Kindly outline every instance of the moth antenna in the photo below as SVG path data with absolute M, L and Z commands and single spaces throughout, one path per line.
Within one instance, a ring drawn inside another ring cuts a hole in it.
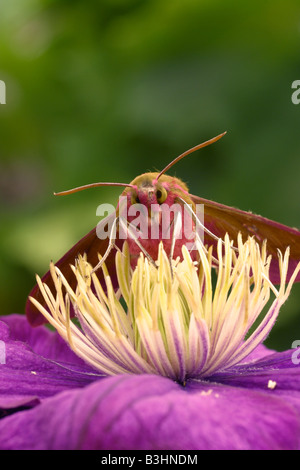
M 113 186 L 130 187 L 135 189 L 135 186 L 130 184 L 120 183 L 102 182 L 98 182 L 100 183 L 93 183 L 78 187 L 68 190 L 60 192 L 54 193 L 55 196 L 59 196 L 72 194 L 86 189 L 102 186 Z
M 159 174 L 157 178 L 157 180 L 175 164 L 182 159 L 188 155 L 215 142 L 217 141 L 224 136 L 227 132 L 228 131 L 226 131 L 209 140 L 197 145 L 186 151 L 177 157 L 166 166 Z

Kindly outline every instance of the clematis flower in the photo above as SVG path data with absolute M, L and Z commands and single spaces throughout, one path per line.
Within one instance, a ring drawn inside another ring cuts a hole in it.
M 267 258 L 265 246 L 261 249 L 251 237 L 244 243 L 239 236 L 236 252 L 228 237 L 218 242 L 217 259 L 198 240 L 197 244 L 198 262 L 193 261 L 188 251 L 183 247 L 183 259 L 170 262 L 161 245 L 156 266 L 141 254 L 136 268 L 131 271 L 127 246 L 115 256 L 119 290 L 115 293 L 104 265 L 106 288 L 105 292 L 89 264 L 81 257 L 73 268 L 78 284 L 74 291 L 55 265 L 50 267 L 57 293 L 55 297 L 39 279 L 40 289 L 47 303 L 48 311 L 32 300 L 57 331 L 53 332 L 45 327 L 31 328 L 23 317 L 14 315 L 0 318 L 0 338 L 6 346 L 6 362 L 0 366 L 0 408 L 2 415 L 0 422 L 0 449 L 142 449 L 146 450 L 251 449 L 298 449 L 300 442 L 300 368 L 292 359 L 292 351 L 279 353 L 268 350 L 262 344 L 275 322 L 281 307 L 288 297 L 300 264 L 286 286 L 289 252 L 279 256 L 281 282 L 278 290 L 270 281 L 268 275 L 271 259 Z M 70 319 L 70 304 L 75 309 L 76 321 Z M 217 266 L 217 276 L 213 277 L 214 266 Z

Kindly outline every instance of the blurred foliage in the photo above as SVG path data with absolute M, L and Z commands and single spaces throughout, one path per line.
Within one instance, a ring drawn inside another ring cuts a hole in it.
M 300 4 L 298 0 L 275 1 L 169 0 L 92 0 L 85 2 L 77 0 L 0 0 L 0 79 L 5 81 L 7 89 L 7 105 L 0 105 L 0 293 L 2 314 L 24 311 L 26 297 L 34 283 L 34 273 L 44 274 L 51 259 L 57 259 L 97 223 L 96 208 L 101 202 L 116 203 L 119 192 L 114 189 L 100 188 L 62 198 L 54 198 L 53 192 L 96 181 L 130 182 L 138 173 L 162 168 L 179 153 L 227 129 L 227 135 L 221 141 L 182 161 L 171 172 L 187 182 L 192 193 L 246 210 L 250 210 L 289 225 L 300 227 L 299 175 L 300 171 L 300 107 L 291 103 L 291 83 L 300 77 Z M 300 338 L 300 288 L 297 284 L 267 343 L 272 347 L 289 348 L 293 340 Z

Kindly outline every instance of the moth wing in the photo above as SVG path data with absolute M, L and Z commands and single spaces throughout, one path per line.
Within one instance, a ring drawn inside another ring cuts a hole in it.
M 289 227 L 261 216 L 257 215 L 196 196 L 190 195 L 195 204 L 204 204 L 204 224 L 215 236 L 223 238 L 226 232 L 235 242 L 240 231 L 244 240 L 249 236 L 254 236 L 260 247 L 265 239 L 267 239 L 267 251 L 272 257 L 270 269 L 270 280 L 275 284 L 280 283 L 280 275 L 278 259 L 278 249 L 284 254 L 285 250 L 290 246 L 290 259 L 287 279 L 288 281 L 300 260 L 300 231 L 295 228 Z M 205 232 L 204 239 L 205 243 L 216 246 L 216 241 Z M 297 276 L 296 281 L 300 283 L 300 272 Z
M 97 236 L 96 228 L 94 228 L 68 251 L 55 265 L 59 268 L 68 281 L 72 289 L 75 289 L 76 283 L 76 278 L 70 266 L 75 264 L 75 259 L 80 255 L 86 253 L 88 262 L 93 266 L 99 262 L 98 253 L 103 256 L 108 246 L 109 238 L 101 239 Z M 39 312 L 29 299 L 27 299 L 25 310 L 29 323 L 33 326 L 37 326 L 45 322 L 43 315 Z M 114 286 L 117 287 L 117 276 L 115 266 L 115 260 L 116 248 L 113 248 L 106 260 L 105 263 Z M 101 229 L 106 229 L 106 226 L 111 227 L 116 214 L 111 214 L 98 223 L 98 234 Z M 37 284 L 29 295 L 34 298 L 42 305 L 47 308 L 43 297 Z M 54 284 L 49 270 L 42 278 L 42 282 L 47 284 L 54 296 L 56 294 Z M 118 230 L 115 244 L 122 250 L 123 240 L 118 239 Z M 97 273 L 101 283 L 104 284 L 103 272 L 100 268 Z

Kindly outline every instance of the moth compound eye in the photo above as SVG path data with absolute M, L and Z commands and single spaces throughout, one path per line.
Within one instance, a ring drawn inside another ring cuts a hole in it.
M 162 188 L 156 190 L 156 198 L 158 203 L 161 204 L 167 199 L 167 196 L 168 194 L 165 188 L 164 187 L 160 187 Z
M 139 198 L 137 194 L 138 193 L 132 193 L 131 198 L 131 204 L 139 204 L 140 202 Z

